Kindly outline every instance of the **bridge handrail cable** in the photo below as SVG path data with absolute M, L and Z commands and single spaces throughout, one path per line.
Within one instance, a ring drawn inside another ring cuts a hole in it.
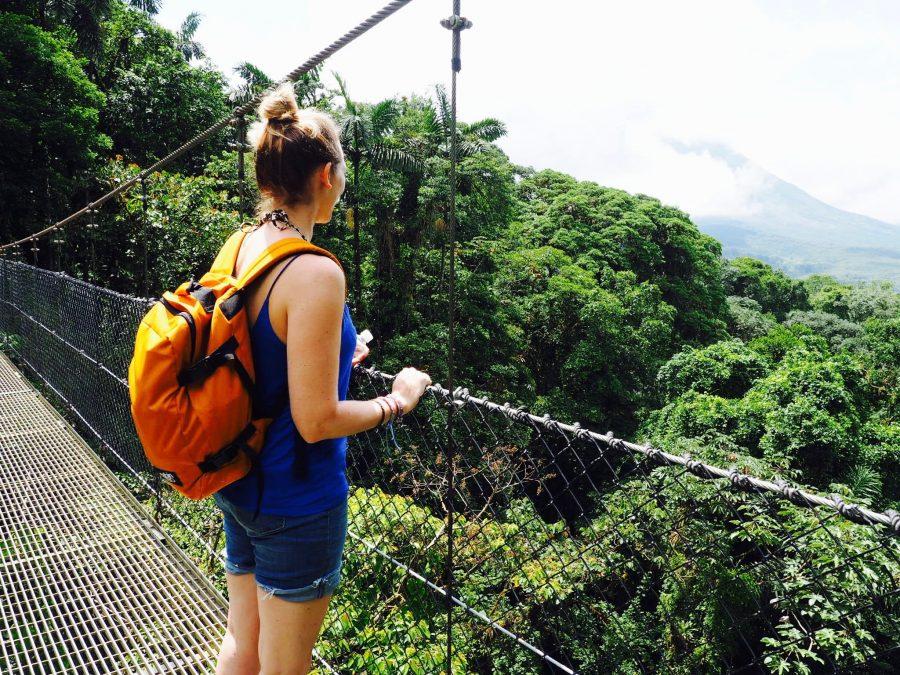
M 502 414 L 517 422 L 540 425 L 549 430 L 571 433 L 577 439 L 590 440 L 614 451 L 638 453 L 661 465 L 682 466 L 698 478 L 709 480 L 727 479 L 733 487 L 746 491 L 760 490 L 773 493 L 799 506 L 810 508 L 820 506 L 834 510 L 839 515 L 856 523 L 870 526 L 883 525 L 895 534 L 900 534 L 900 513 L 890 509 L 878 512 L 861 505 L 846 502 L 838 495 L 823 496 L 800 489 L 779 478 L 769 480 L 696 460 L 687 454 L 676 455 L 648 444 L 640 444 L 615 437 L 611 431 L 601 434 L 583 427 L 580 422 L 564 423 L 552 418 L 549 413 L 539 416 L 525 410 L 524 406 L 513 407 L 508 401 L 500 404 L 487 398 L 470 394 L 468 388 L 461 386 L 455 387 L 452 392 L 437 382 L 426 388 L 449 405 L 450 400 L 458 409 L 468 404 L 479 407 L 495 414 Z M 127 389 L 127 379 L 113 372 L 113 368 L 92 357 L 16 305 L 10 306 L 76 353 L 91 361 L 92 365 L 109 375 L 114 382 Z M 66 283 L 93 289 L 91 284 L 63 273 L 36 268 L 20 261 L 5 260 L 4 264 L 27 269 L 32 272 L 66 279 Z M 356 365 L 355 369 L 386 382 L 392 382 L 395 376 L 371 366 Z M 103 289 L 109 295 L 145 306 L 154 303 L 156 298 L 141 298 Z

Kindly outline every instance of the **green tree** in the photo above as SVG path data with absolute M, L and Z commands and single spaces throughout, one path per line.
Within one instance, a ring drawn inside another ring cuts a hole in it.
M 374 252 L 372 261 L 361 261 L 362 276 L 371 275 L 371 294 L 363 303 L 379 308 L 371 317 L 375 333 L 387 339 L 415 328 L 413 301 L 422 302 L 415 284 L 419 276 L 417 269 L 430 245 L 441 247 L 441 275 L 443 279 L 443 248 L 446 240 L 449 198 L 449 167 L 447 125 L 441 122 L 441 103 L 413 95 L 390 104 L 356 109 L 362 118 L 375 114 L 392 119 L 390 133 L 382 135 L 378 145 L 392 153 L 399 150 L 411 157 L 415 164 L 408 171 L 398 172 L 398 166 L 378 168 L 363 160 L 356 180 L 359 202 L 367 204 L 365 221 L 371 224 L 367 232 L 357 225 L 359 238 L 367 237 L 368 248 Z M 506 157 L 486 140 L 501 130 L 473 124 L 474 131 L 461 124 L 458 130 L 461 141 L 468 141 L 459 166 L 457 210 L 459 215 L 456 240 L 461 243 L 487 231 L 499 232 L 508 221 L 513 192 L 513 172 Z M 485 226 L 480 232 L 465 228 L 464 213 L 475 214 L 473 225 Z
M 94 283 L 135 295 L 146 285 L 149 295 L 157 297 L 165 290 L 170 290 L 191 277 L 199 278 L 209 267 L 216 253 L 227 237 L 239 224 L 238 199 L 222 189 L 219 176 L 207 175 L 195 176 L 160 170 L 147 179 L 147 209 L 144 215 L 141 190 L 126 191 L 102 210 L 97 219 L 98 228 L 75 227 L 68 235 L 66 268 Z M 103 188 L 108 189 L 136 175 L 139 167 L 112 160 L 106 169 Z M 142 279 L 146 247 L 148 279 Z
M 742 402 L 746 413 L 758 423 L 759 450 L 776 465 L 799 468 L 807 480 L 821 483 L 845 473 L 857 462 L 859 450 L 859 433 L 864 412 L 856 395 L 862 375 L 856 364 L 845 358 L 824 356 L 801 348 L 789 353 L 773 372 L 753 386 Z
M 243 82 L 229 92 L 229 102 L 234 107 L 243 105 L 275 84 L 274 80 L 258 67 L 251 63 L 246 61 L 239 64 L 233 69 Z M 326 105 L 330 99 L 322 94 L 323 86 L 320 78 L 321 68 L 317 67 L 302 75 L 293 85 L 299 105 L 308 107 Z
M 184 20 L 177 34 L 177 48 L 182 54 L 187 61 L 204 58 L 205 54 L 202 45 L 194 39 L 196 32 L 199 27 L 202 16 L 199 12 L 191 12 Z
M 225 116 L 229 111 L 224 77 L 209 64 L 189 65 L 180 49 L 178 36 L 158 25 L 145 13 L 122 6 L 116 3 L 105 26 L 102 50 L 98 58 L 99 83 L 107 94 L 107 104 L 101 117 L 102 128 L 113 140 L 114 150 L 128 161 L 145 167 L 164 156 L 181 144 Z M 199 172 L 212 155 L 225 148 L 226 130 L 176 162 L 171 166 L 180 171 Z
M 520 341 L 519 348 L 537 397 L 535 408 L 564 418 L 586 420 L 628 432 L 635 427 L 635 412 L 649 401 L 647 383 L 668 354 L 672 340 L 675 310 L 662 301 L 659 289 L 648 283 L 638 283 L 633 273 L 609 271 L 602 285 L 592 273 L 578 265 L 563 251 L 549 246 L 517 250 L 510 245 L 510 250 L 498 264 L 497 284 L 502 306 L 508 307 Z
M 424 167 L 411 154 L 402 149 L 391 147 L 385 142 L 398 117 L 396 100 L 386 99 L 373 106 L 358 104 L 350 98 L 346 83 L 338 74 L 333 73 L 345 106 L 340 119 L 341 143 L 350 162 L 351 172 L 350 207 L 347 212 L 347 220 L 354 233 L 354 291 L 357 308 L 362 306 L 360 241 L 359 234 L 362 218 L 359 207 L 360 201 L 360 173 L 367 167 L 374 169 L 385 169 L 393 171 L 420 174 Z
M 648 282 L 659 288 L 664 301 L 676 309 L 675 325 L 678 342 L 704 342 L 724 335 L 727 308 L 720 278 L 720 246 L 715 240 L 699 232 L 684 213 L 649 197 L 603 187 L 591 182 L 579 182 L 570 176 L 549 170 L 539 172 L 520 181 L 518 188 L 521 205 L 519 235 L 530 245 L 549 245 L 559 248 L 575 258 L 580 266 L 592 271 L 601 280 L 605 269 L 633 272 L 639 282 Z
M 768 368 L 764 359 L 756 352 L 746 346 L 738 339 L 718 342 L 702 348 L 688 347 L 671 358 L 658 372 L 657 379 L 661 391 L 668 400 L 690 390 L 707 394 L 713 394 L 729 398 L 737 398 L 743 396 L 755 381 L 767 374 Z
M 24 15 L 0 12 L 0 133 L 3 139 L 0 157 L 0 228 L 5 240 L 31 232 L 69 211 L 73 194 L 80 185 L 84 174 L 97 166 L 98 155 L 110 146 L 109 139 L 99 131 L 99 113 L 105 97 L 87 78 L 78 59 L 74 57 L 62 40 L 31 24 Z
M 788 314 L 784 323 L 788 326 L 796 324 L 803 324 L 810 328 L 817 335 L 824 337 L 828 342 L 832 351 L 838 351 L 842 349 L 853 349 L 862 334 L 862 327 L 858 324 L 841 318 L 831 313 L 820 311 L 791 310 Z
M 245 104 L 258 95 L 273 85 L 274 81 L 262 70 L 250 62 L 242 62 L 236 66 L 233 70 L 241 79 L 242 83 L 233 89 L 229 95 L 229 100 L 232 106 L 240 106 Z
M 849 319 L 858 323 L 862 323 L 871 318 L 891 320 L 900 316 L 900 293 L 897 293 L 890 282 L 871 282 L 854 286 L 850 289 L 847 299 L 847 310 Z
M 728 296 L 726 300 L 728 307 L 728 333 L 745 341 L 749 341 L 767 334 L 777 323 L 773 315 L 763 313 L 760 304 L 751 298 L 736 296 Z
M 109 17 L 114 7 L 126 5 L 118 0 L 67 0 L 63 1 L 31 0 L 6 0 L 6 11 L 19 13 L 29 17 L 35 25 L 47 31 L 60 33 L 63 39 L 70 38 L 72 51 L 78 56 L 87 59 L 85 70 L 96 84 L 97 71 L 95 59 L 101 47 L 104 23 Z M 131 0 L 126 4 L 154 15 L 158 10 L 158 3 L 154 0 Z
M 752 298 L 761 306 L 763 312 L 771 312 L 781 321 L 791 309 L 808 309 L 808 293 L 802 282 L 792 280 L 783 273 L 756 259 L 744 257 L 740 257 L 729 261 L 724 267 L 722 278 L 727 294 Z
M 900 315 L 889 319 L 871 319 L 864 324 L 864 339 L 865 350 L 862 356 L 868 386 L 877 408 L 881 410 L 886 423 L 896 424 L 900 416 Z

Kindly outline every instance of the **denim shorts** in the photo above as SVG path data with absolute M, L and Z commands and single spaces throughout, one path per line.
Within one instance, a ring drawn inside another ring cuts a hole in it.
M 214 500 L 222 511 L 226 544 L 226 572 L 236 575 L 254 573 L 257 586 L 266 592 L 268 597 L 275 595 L 287 601 L 302 602 L 333 594 L 340 581 L 343 549 L 347 531 L 347 498 L 343 499 L 336 507 L 319 513 L 300 516 L 277 516 L 260 513 L 254 522 L 253 512 L 238 507 L 215 492 Z

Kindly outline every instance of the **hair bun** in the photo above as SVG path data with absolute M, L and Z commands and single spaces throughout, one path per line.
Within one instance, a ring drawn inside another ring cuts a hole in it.
M 270 122 L 289 122 L 297 120 L 299 111 L 293 87 L 290 83 L 284 83 L 265 96 L 260 103 L 258 110 L 261 119 Z

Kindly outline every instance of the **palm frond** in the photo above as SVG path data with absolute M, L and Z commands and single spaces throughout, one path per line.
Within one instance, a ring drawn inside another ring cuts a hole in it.
M 445 138 L 450 138 L 450 129 L 451 107 L 447 98 L 446 92 L 443 86 L 439 84 L 435 86 L 436 92 L 436 106 L 437 120 Z
M 77 45 L 85 53 L 94 54 L 99 51 L 101 42 L 101 18 L 109 13 L 109 2 L 105 0 L 100 0 L 95 2 L 74 2 L 56 3 L 56 7 L 49 7 L 50 11 L 57 16 L 59 21 L 67 24 L 75 32 Z
M 461 159 L 483 152 L 490 147 L 489 143 L 477 138 L 458 139 L 457 148 L 457 156 Z M 449 141 L 444 148 L 446 156 L 449 156 L 450 146 Z
M 361 115 L 353 114 L 347 114 L 340 119 L 341 139 L 341 143 L 351 152 L 364 152 L 369 145 L 372 134 L 371 125 L 370 121 Z
M 205 55 L 201 43 L 194 41 L 180 42 L 178 46 L 184 58 L 188 61 L 195 59 L 202 59 Z
M 191 12 L 184 20 L 177 35 L 177 47 L 187 61 L 203 58 L 204 52 L 201 44 L 193 39 L 202 18 L 201 14 L 197 12 Z
M 344 101 L 345 108 L 350 114 L 355 116 L 357 112 L 355 103 L 350 99 L 347 86 L 345 80 L 336 72 L 332 71 L 333 76 L 337 82 L 340 94 Z
M 320 99 L 318 95 L 318 90 L 322 87 L 320 79 L 321 71 L 321 64 L 301 76 L 294 84 L 294 88 L 298 102 L 301 106 L 308 107 L 306 106 L 314 107 Z
M 187 15 L 187 16 L 182 23 L 179 32 L 179 37 L 185 40 L 189 40 L 193 38 L 200 24 L 203 15 L 195 11 Z
M 847 483 L 854 495 L 867 499 L 873 499 L 878 497 L 882 491 L 882 477 L 877 471 L 869 466 L 863 465 L 856 465 L 850 471 L 847 479 Z
M 430 102 L 423 110 L 423 116 L 422 125 L 426 136 L 433 137 L 443 136 L 442 128 L 438 119 L 438 115 L 433 103 Z
M 143 11 L 150 15 L 153 15 L 157 14 L 161 5 L 161 0 L 129 0 L 128 4 L 135 8 Z
M 243 62 L 234 68 L 234 72 L 245 81 L 245 83 L 255 89 L 261 90 L 271 86 L 273 82 L 261 69 L 249 62 Z
M 258 94 L 271 86 L 274 82 L 260 69 L 249 62 L 243 62 L 234 68 L 234 72 L 243 80 L 243 84 L 239 86 L 230 93 L 229 98 L 232 104 L 237 105 L 242 105 Z
M 368 155 L 370 164 L 376 168 L 386 169 L 406 173 L 422 173 L 424 169 L 422 163 L 410 154 L 402 150 L 394 148 L 389 148 L 382 145 L 375 145 L 369 151 Z
M 500 120 L 493 118 L 487 118 L 470 124 L 461 125 L 461 130 L 463 135 L 476 137 L 484 141 L 492 142 L 506 135 L 507 131 L 505 124 Z
M 375 137 L 380 137 L 391 130 L 399 115 L 396 99 L 386 99 L 377 104 L 372 108 L 370 116 L 372 124 L 373 133 Z

